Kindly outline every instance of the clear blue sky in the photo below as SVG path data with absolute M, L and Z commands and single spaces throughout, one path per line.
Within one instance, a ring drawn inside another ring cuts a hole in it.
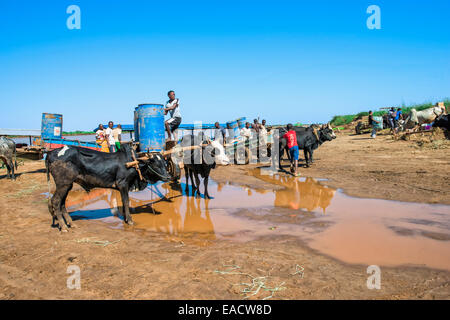
M 183 123 L 199 120 L 206 122 L 231 120 L 241 116 L 266 118 L 269 123 L 303 122 L 327 122 L 333 115 L 413 102 L 434 101 L 450 96 L 450 1 L 401 1 L 397 0 L 381 1 L 241 1 L 228 0 L 188 1 L 156 1 L 44 0 L 36 1 L 0 0 L 0 128 L 40 128 L 41 112 L 60 113 L 64 114 L 64 130 L 92 129 L 100 122 L 132 123 L 134 107 L 143 102 L 164 103 L 168 89 L 174 89 L 180 98 Z M 81 9 L 81 30 L 68 30 L 66 26 L 66 7 L 76 3 Z M 381 30 L 369 30 L 366 26 L 367 6 L 377 4 L 381 10 Z

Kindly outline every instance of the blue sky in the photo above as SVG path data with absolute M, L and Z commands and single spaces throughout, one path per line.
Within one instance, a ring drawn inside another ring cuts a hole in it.
M 1 0 L 0 5 L 0 128 L 40 128 L 41 112 L 60 113 L 64 114 L 64 130 L 90 130 L 100 122 L 132 123 L 134 107 L 143 102 L 164 103 L 168 89 L 174 89 L 180 99 L 183 123 L 225 121 L 244 116 L 251 119 L 259 116 L 273 123 L 302 122 L 327 122 L 332 116 L 404 103 L 434 101 L 450 96 L 450 24 L 448 20 L 450 1 L 376 1 L 236 1 L 232 0 L 186 1 L 116 1 L 84 0 L 33 1 Z M 81 30 L 68 30 L 66 8 L 73 3 L 81 8 Z M 368 30 L 366 8 L 373 3 L 381 8 L 381 30 Z

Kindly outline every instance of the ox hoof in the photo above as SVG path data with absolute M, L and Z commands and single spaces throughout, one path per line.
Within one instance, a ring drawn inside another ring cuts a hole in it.
M 78 228 L 77 225 L 76 225 L 72 223 L 73 224 L 71 224 L 68 226 L 72 229 L 74 229 Z
M 133 226 L 134 224 L 134 222 L 132 221 L 128 221 L 126 222 L 129 226 Z
M 60 231 L 62 233 L 67 233 L 68 231 L 68 229 L 66 228 L 61 228 Z

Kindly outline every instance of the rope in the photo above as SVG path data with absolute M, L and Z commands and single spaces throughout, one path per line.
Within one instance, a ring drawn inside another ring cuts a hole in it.
M 157 175 L 161 178 L 166 178 L 160 174 L 152 169 L 149 164 L 148 166 L 147 164 L 148 169 L 153 172 L 153 173 Z
M 252 283 L 245 283 L 233 284 L 235 285 L 246 286 L 240 292 L 245 295 L 244 300 L 248 299 L 258 294 L 261 290 L 267 291 L 271 293 L 270 295 L 263 298 L 262 300 L 266 300 L 272 298 L 275 292 L 280 291 L 286 289 L 286 288 L 282 286 L 286 283 L 283 282 L 277 286 L 272 288 L 266 286 L 266 281 L 268 276 L 253 277 L 253 276 L 247 273 L 239 272 L 235 272 L 232 270 L 240 269 L 240 267 L 236 265 L 224 265 L 224 267 L 228 267 L 231 269 L 222 271 L 223 270 L 215 270 L 214 272 L 218 274 L 224 275 L 228 274 L 229 275 L 243 275 L 252 278 Z

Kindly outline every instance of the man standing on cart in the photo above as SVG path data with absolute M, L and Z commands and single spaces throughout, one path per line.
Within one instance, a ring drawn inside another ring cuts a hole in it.
M 179 99 L 175 97 L 175 92 L 172 90 L 168 92 L 168 94 L 169 100 L 167 101 L 164 109 L 165 115 L 170 114 L 170 119 L 166 120 L 165 123 L 165 127 L 168 134 L 169 141 L 170 140 L 172 140 L 172 133 L 178 128 L 181 123 L 181 114 L 179 108 Z M 176 137 L 173 138 L 176 139 Z

